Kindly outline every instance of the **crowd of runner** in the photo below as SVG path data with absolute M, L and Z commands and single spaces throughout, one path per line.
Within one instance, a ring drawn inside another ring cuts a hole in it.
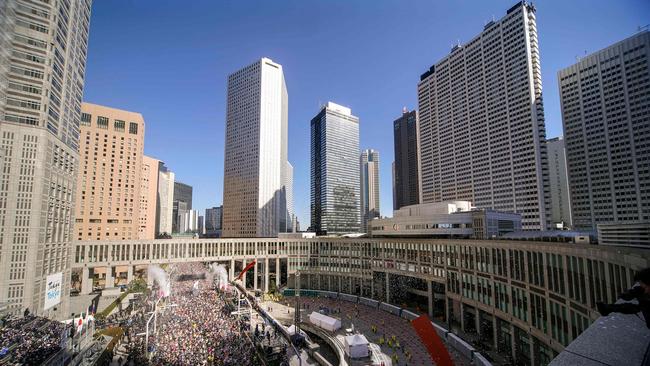
M 60 322 L 52 321 L 45 318 L 28 315 L 22 318 L 6 320 L 0 329 L 0 363 L 11 365 L 39 365 L 46 360 L 58 352 L 61 348 L 61 343 L 65 332 L 69 332 L 66 325 Z
M 157 336 L 150 332 L 149 348 L 153 353 L 151 364 L 158 365 L 255 365 L 255 350 L 247 335 L 246 322 L 241 322 L 231 315 L 232 308 L 226 302 L 223 294 L 216 291 L 209 275 L 205 276 L 207 269 L 203 264 L 195 263 L 176 264 L 169 270 L 174 274 L 171 284 L 171 295 L 161 302 L 161 311 L 157 320 Z M 141 361 L 144 354 L 145 345 L 141 336 L 136 339 L 129 331 L 130 344 L 129 348 L 130 360 Z M 149 315 L 140 312 L 131 319 L 131 328 L 137 332 L 142 331 Z M 149 298 L 143 306 L 151 310 L 154 299 Z

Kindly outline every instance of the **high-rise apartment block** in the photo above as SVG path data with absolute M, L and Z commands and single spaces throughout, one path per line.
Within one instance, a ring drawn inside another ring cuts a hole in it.
M 282 66 L 266 57 L 230 75 L 228 79 L 223 201 L 223 237 L 274 237 L 286 227 L 287 205 L 286 198 L 288 175 L 287 147 L 288 121 L 288 96 Z
M 360 180 L 361 184 L 360 191 L 360 201 L 361 209 L 360 214 L 362 223 L 361 230 L 368 233 L 368 222 L 373 219 L 380 217 L 380 205 L 379 182 L 379 155 L 378 151 L 371 149 L 367 149 L 362 151 L 360 158 Z
M 140 229 L 141 188 L 142 164 L 143 160 L 145 124 L 141 114 L 83 102 L 82 107 L 80 134 L 80 163 L 76 196 L 75 235 L 77 240 L 130 240 L 138 238 Z
M 165 166 L 163 162 L 160 162 L 159 167 L 158 188 L 156 204 L 156 235 L 164 234 L 168 235 L 172 233 L 173 211 L 173 196 L 174 190 L 175 174 Z
M 77 172 L 79 165 L 79 128 L 86 62 L 91 5 L 91 0 L 61 1 L 40 1 L 0 0 L 0 301 L 7 313 L 20 314 L 27 308 L 32 314 L 45 314 L 58 318 L 68 317 L 68 300 L 70 285 L 70 257 L 72 249 Z M 59 295 L 45 301 L 47 283 L 60 285 Z
M 555 137 L 557 138 L 548 139 L 546 143 L 547 147 L 550 194 L 550 199 L 549 203 L 550 207 L 549 222 L 553 229 L 563 229 L 572 227 L 571 211 L 569 193 L 568 178 L 566 162 L 565 146 L 562 137 Z
M 581 59 L 578 63 L 559 71 L 558 75 L 568 170 L 573 222 L 575 229 L 595 232 L 598 224 L 608 224 L 608 230 L 612 230 L 612 224 L 650 225 L 650 123 L 650 32 L 644 31 Z
M 531 4 L 521 2 L 511 8 L 503 18 L 488 23 L 480 34 L 462 46 L 454 46 L 449 54 L 421 76 L 418 86 L 418 107 L 420 125 L 421 173 L 420 187 L 422 203 L 461 200 L 471 201 L 479 208 L 489 208 L 507 212 L 516 212 L 522 214 L 522 225 L 525 230 L 546 230 L 548 187 L 544 118 L 539 51 L 536 26 L 535 9 Z
M 361 224 L 360 217 L 360 178 L 358 166 L 359 152 L 359 118 L 351 114 L 351 109 L 329 101 L 311 121 L 311 229 L 320 234 L 338 234 L 359 232 Z
M 159 169 L 160 161 L 145 155 L 142 160 L 142 171 L 141 178 L 139 224 L 138 239 L 145 240 L 155 239 L 156 231 L 156 206 L 158 190 Z
M 419 120 L 417 111 L 408 111 L 405 107 L 401 117 L 393 121 L 394 133 L 394 150 L 393 197 L 393 210 L 397 211 L 400 207 L 418 204 L 420 191 L 419 186 L 419 147 L 418 136 Z

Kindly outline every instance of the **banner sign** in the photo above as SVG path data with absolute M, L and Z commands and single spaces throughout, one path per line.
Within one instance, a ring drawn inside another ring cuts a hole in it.
M 45 300 L 44 311 L 60 303 L 61 302 L 61 298 L 63 282 L 63 274 L 64 273 L 60 272 L 47 276 L 46 283 Z

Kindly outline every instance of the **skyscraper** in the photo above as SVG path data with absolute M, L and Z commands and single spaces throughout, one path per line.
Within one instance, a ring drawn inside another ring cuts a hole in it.
M 650 32 L 644 31 L 583 58 L 576 64 L 559 71 L 558 75 L 572 210 L 573 224 L 576 229 L 596 231 L 598 224 L 633 224 L 644 223 L 650 226 L 650 145 L 650 117 L 647 112 L 650 108 L 650 70 L 648 66 L 650 59 Z M 609 229 L 616 229 L 609 225 Z
M 287 145 L 288 121 L 288 96 L 282 66 L 267 58 L 262 59 L 230 75 L 228 80 L 226 128 L 224 167 L 223 212 L 223 237 L 275 237 L 281 229 L 282 222 L 286 220 Z
M 379 155 L 378 151 L 371 149 L 367 149 L 362 151 L 360 158 L 360 179 L 361 185 L 360 189 L 361 199 L 360 203 L 361 207 L 360 215 L 362 221 L 361 230 L 367 233 L 367 222 L 373 219 L 380 217 L 379 173 Z
M 142 165 L 144 153 L 145 122 L 141 114 L 83 102 L 80 129 L 80 167 L 77 177 L 75 234 L 77 240 L 133 240 L 138 238 L 140 225 L 140 210 Z
M 286 206 L 286 227 L 283 228 L 285 232 L 294 232 L 294 215 L 295 217 L 293 202 L 293 166 L 287 161 L 286 170 L 285 194 Z
M 394 154 L 395 158 L 394 167 L 394 175 L 393 198 L 394 196 L 393 210 L 397 210 L 401 207 L 419 203 L 419 173 L 418 162 L 419 153 L 418 130 L 419 125 L 418 112 L 414 110 L 409 112 L 405 107 L 401 117 L 393 121 L 394 133 Z
M 199 215 L 198 218 L 198 234 L 201 235 L 205 234 L 204 223 L 204 217 L 203 215 Z
M 70 280 L 69 256 L 72 252 L 74 203 L 79 162 L 79 128 L 86 61 L 91 0 L 56 2 L 6 0 L 0 2 L 0 139 L 0 254 L 0 303 L 6 304 L 7 313 L 17 314 L 28 308 L 32 314 L 47 314 L 57 318 L 67 317 Z M 60 285 L 60 294 L 45 302 L 47 282 Z
M 158 188 L 159 170 L 160 161 L 154 158 L 144 155 L 142 162 L 141 188 L 140 195 L 140 209 L 138 239 L 145 240 L 155 239 L 156 231 L 156 207 Z
M 182 233 L 186 231 L 185 225 L 181 225 L 181 220 L 183 220 L 188 211 L 192 210 L 192 187 L 184 183 L 177 181 L 174 182 L 173 205 L 173 210 L 172 233 Z
M 549 222 L 553 228 L 559 229 L 572 227 L 571 210 L 570 205 L 568 180 L 564 140 L 560 137 L 555 137 L 546 141 L 548 157 L 550 194 L 550 209 Z
M 360 219 L 360 177 L 357 163 L 359 158 L 359 118 L 351 114 L 351 109 L 329 101 L 311 121 L 311 229 L 321 234 L 337 234 L 359 232 L 361 224 Z
M 450 53 L 421 76 L 418 86 L 421 162 L 421 199 L 423 203 L 456 200 L 472 201 L 478 208 L 490 208 L 502 211 L 522 213 L 522 225 L 525 230 L 546 230 L 548 187 L 544 117 L 539 53 L 534 5 L 519 1 L 501 20 L 488 22 L 481 33 L 462 46 L 454 46 Z
M 156 235 L 163 234 L 172 234 L 173 209 L 173 197 L 175 174 L 165 166 L 163 162 L 160 162 L 159 167 L 159 173 L 156 206 Z
M 220 207 L 215 207 L 209 208 L 205 210 L 205 227 L 206 235 L 214 236 L 215 235 L 220 235 L 222 228 L 222 214 L 223 206 L 218 206 Z

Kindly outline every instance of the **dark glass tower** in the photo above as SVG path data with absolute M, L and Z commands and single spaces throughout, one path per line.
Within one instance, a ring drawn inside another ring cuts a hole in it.
M 359 151 L 359 119 L 351 114 L 351 109 L 329 102 L 311 121 L 311 229 L 320 234 L 340 234 L 360 231 L 360 192 Z
M 393 206 L 393 210 L 397 210 L 401 207 L 419 203 L 418 153 L 419 146 L 417 137 L 418 125 L 418 116 L 417 111 L 408 111 L 404 109 L 402 116 L 394 121 L 394 152 L 395 158 L 393 195 L 394 199 Z

